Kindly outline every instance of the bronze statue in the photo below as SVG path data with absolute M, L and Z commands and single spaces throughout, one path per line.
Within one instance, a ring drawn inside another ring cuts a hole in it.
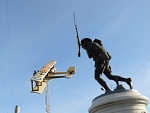
M 81 44 L 83 49 L 85 49 L 89 58 L 93 58 L 93 59 L 95 62 L 95 78 L 98 82 L 105 90 L 107 92 L 111 91 L 104 80 L 101 77 L 102 73 L 104 73 L 108 79 L 113 80 L 116 82 L 117 86 L 119 86 L 119 82 L 117 81 L 122 81 L 127 83 L 129 85 L 130 89 L 132 89 L 132 85 L 131 80 L 132 82 L 131 78 L 124 78 L 116 75 L 112 75 L 111 66 L 109 64 L 109 60 L 111 59 L 111 55 L 104 49 L 102 44 L 100 40 L 96 39 L 93 41 L 89 38 L 85 38 L 81 40 Z

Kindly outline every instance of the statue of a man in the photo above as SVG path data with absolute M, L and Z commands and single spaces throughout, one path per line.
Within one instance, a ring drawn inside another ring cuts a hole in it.
M 89 58 L 93 58 L 93 59 L 95 62 L 95 78 L 98 82 L 105 90 L 107 92 L 111 91 L 104 80 L 101 77 L 102 73 L 104 73 L 108 79 L 113 80 L 116 82 L 117 86 L 119 86 L 118 80 L 119 81 L 123 81 L 127 83 L 129 86 L 131 90 L 132 88 L 131 78 L 124 78 L 116 75 L 112 75 L 111 66 L 109 65 L 109 61 L 111 58 L 110 54 L 104 49 L 102 44 L 100 40 L 96 39 L 93 41 L 89 38 L 85 38 L 81 40 L 81 44 L 83 49 L 85 49 Z

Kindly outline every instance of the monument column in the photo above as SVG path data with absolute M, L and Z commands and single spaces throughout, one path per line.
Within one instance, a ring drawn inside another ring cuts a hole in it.
M 142 95 L 136 90 L 128 90 L 124 89 L 122 90 L 118 90 L 103 94 L 99 96 L 94 99 L 93 99 L 91 107 L 89 109 L 89 113 L 147 113 L 146 108 L 146 107 L 148 103 L 148 98 Z
M 15 108 L 15 113 L 20 113 L 20 108 L 18 104 Z

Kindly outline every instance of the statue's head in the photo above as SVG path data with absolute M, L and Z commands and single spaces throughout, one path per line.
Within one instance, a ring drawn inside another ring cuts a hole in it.
M 85 38 L 81 40 L 82 49 L 83 48 L 85 49 L 89 47 L 92 42 L 93 41 L 89 38 Z

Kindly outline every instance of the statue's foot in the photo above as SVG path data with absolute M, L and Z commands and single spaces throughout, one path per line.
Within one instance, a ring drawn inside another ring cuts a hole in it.
M 132 81 L 131 78 L 128 78 L 126 81 L 127 84 L 129 85 L 130 89 L 133 89 Z

